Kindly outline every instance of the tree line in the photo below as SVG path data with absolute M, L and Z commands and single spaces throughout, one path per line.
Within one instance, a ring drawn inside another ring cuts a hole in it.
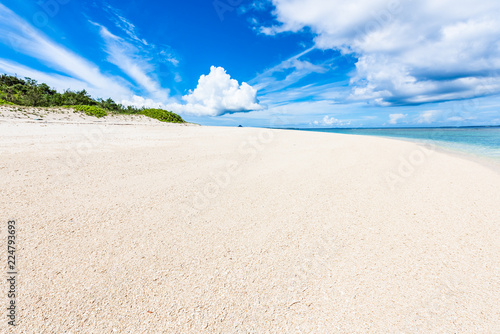
M 185 121 L 180 116 L 172 112 L 160 109 L 155 109 L 139 108 L 132 106 L 124 106 L 109 98 L 105 100 L 101 98 L 93 99 L 86 90 L 76 91 L 72 91 L 68 89 L 61 93 L 51 88 L 45 83 L 39 83 L 35 80 L 27 77 L 23 79 L 3 73 L 0 77 L 0 104 L 2 104 L 2 100 L 8 104 L 36 107 L 75 107 L 72 109 L 83 111 L 89 114 L 95 113 L 95 115 L 105 116 L 108 112 L 124 114 L 141 114 L 168 122 L 176 122 L 180 123 Z

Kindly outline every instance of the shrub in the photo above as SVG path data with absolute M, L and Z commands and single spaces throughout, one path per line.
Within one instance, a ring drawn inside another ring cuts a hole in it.
M 151 118 L 157 119 L 163 122 L 180 123 L 185 123 L 185 121 L 178 115 L 172 112 L 160 109 L 145 109 L 140 112 L 144 115 Z
M 84 105 L 77 105 L 73 106 L 69 106 L 72 108 L 77 111 L 84 112 L 86 115 L 98 117 L 102 117 L 107 116 L 107 111 L 99 107 Z
M 0 99 L 0 105 L 13 105 L 15 104 L 2 99 Z

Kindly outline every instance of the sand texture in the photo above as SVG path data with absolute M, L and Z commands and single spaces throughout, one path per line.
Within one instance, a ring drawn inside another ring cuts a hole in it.
M 0 219 L 2 268 L 6 263 L 7 219 L 16 218 L 18 225 L 18 333 L 500 333 L 500 173 L 476 162 L 408 142 L 380 138 L 279 130 L 168 125 L 160 123 L 113 125 L 108 122 L 51 122 L 11 118 L 0 122 Z M 3 311 L 7 301 L 7 281 L 1 280 Z M 11 332 L 3 312 L 0 333 Z

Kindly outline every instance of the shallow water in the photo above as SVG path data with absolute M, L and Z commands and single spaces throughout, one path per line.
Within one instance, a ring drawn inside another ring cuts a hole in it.
M 348 134 L 359 135 L 366 135 L 406 139 L 411 141 L 425 143 L 430 143 L 444 148 L 485 157 L 500 159 L 500 127 L 468 127 L 464 128 L 390 128 L 368 129 L 301 129 L 299 130 Z

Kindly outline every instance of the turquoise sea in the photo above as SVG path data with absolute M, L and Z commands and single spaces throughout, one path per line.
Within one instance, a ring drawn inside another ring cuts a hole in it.
M 388 128 L 366 129 L 301 129 L 299 130 L 337 133 L 398 138 L 417 142 L 434 144 L 445 149 L 492 158 L 500 160 L 500 126 L 496 127 L 471 127 L 449 128 Z

